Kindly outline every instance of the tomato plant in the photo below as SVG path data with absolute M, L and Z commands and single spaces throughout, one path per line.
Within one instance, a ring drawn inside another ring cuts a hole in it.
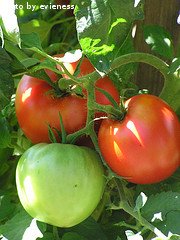
M 126 102 L 125 106 L 127 109 L 124 119 L 119 121 L 110 119 L 103 121 L 98 134 L 99 145 L 103 156 L 108 164 L 117 174 L 134 183 L 145 184 L 155 183 L 163 180 L 170 176 L 179 167 L 180 159 L 180 126 L 178 118 L 172 109 L 164 102 L 160 98 L 150 95 L 145 95 L 141 94 L 133 97 Z
M 60 227 L 68 227 L 73 226 L 84 220 L 86 218 L 94 211 L 102 196 L 104 188 L 104 182 L 103 169 L 98 154 L 93 150 L 83 147 L 73 146 L 75 145 L 52 143 L 54 144 L 37 144 L 26 151 L 22 156 L 18 164 L 16 172 L 16 178 L 18 193 L 22 204 L 30 215 L 41 221 Z
M 179 220 L 180 216 L 179 122 L 180 110 L 180 76 L 179 72 L 180 58 L 178 41 L 179 17 L 177 1 L 149 1 L 130 0 L 126 1 L 103 0 L 89 1 L 49 1 L 1 0 L 0 5 L 0 239 L 15 240 L 51 240 L 65 240 L 69 239 L 86 240 L 137 240 L 171 240 L 180 238 Z M 79 147 L 80 145 L 87 146 L 93 149 Z M 164 10 L 158 12 L 159 7 Z
M 53 88 L 49 84 L 44 81 L 30 76 L 24 75 L 19 84 L 16 93 L 16 113 L 19 124 L 25 134 L 33 143 L 44 142 L 49 142 L 48 129 L 49 124 L 53 130 L 55 128 L 60 130 L 60 119 L 59 114 L 61 114 L 64 126 L 67 133 L 72 133 L 80 129 L 85 126 L 86 118 L 86 100 L 83 98 L 76 95 L 71 95 L 65 96 L 58 98 L 53 93 Z

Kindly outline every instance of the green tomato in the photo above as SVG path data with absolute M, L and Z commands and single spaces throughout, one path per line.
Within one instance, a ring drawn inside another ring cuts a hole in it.
M 21 202 L 26 211 L 33 217 L 40 221 L 56 226 L 63 227 L 71 227 L 81 222 L 85 219 L 90 216 L 98 204 L 103 193 L 105 180 L 104 177 L 103 168 L 98 155 L 95 151 L 85 147 L 81 147 L 69 144 L 52 143 L 52 144 L 41 143 L 36 145 L 35 145 L 26 151 L 19 160 L 16 171 L 16 181 L 18 193 Z

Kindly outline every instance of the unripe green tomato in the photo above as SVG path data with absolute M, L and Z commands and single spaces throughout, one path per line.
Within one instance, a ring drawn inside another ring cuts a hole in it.
M 16 181 L 18 193 L 21 202 L 26 211 L 34 218 L 40 221 L 59 227 L 71 227 L 81 222 L 91 215 L 101 199 L 103 193 L 105 180 L 104 177 L 103 168 L 98 155 L 95 151 L 85 147 L 81 147 L 69 144 L 52 143 L 52 144 L 41 143 L 36 145 L 35 145 L 26 151 L 19 160 L 16 171 Z

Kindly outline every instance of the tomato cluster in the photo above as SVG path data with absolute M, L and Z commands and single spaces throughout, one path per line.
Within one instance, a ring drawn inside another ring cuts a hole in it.
M 49 142 L 48 127 L 49 126 L 53 129 L 60 130 L 59 114 L 61 114 L 66 133 L 69 134 L 79 130 L 80 129 L 85 126 L 86 122 L 87 112 L 87 105 L 86 96 L 84 97 L 78 96 L 72 93 L 59 98 L 55 94 L 52 87 L 46 82 L 40 79 L 25 75 L 21 79 L 16 92 L 16 113 L 19 124 L 25 135 L 34 143 Z M 111 95 L 118 104 L 119 100 L 119 96 L 118 92 L 113 83 L 108 77 L 104 77 L 99 79 L 96 83 L 96 86 L 102 89 L 107 91 Z M 92 72 L 95 70 L 94 68 L 88 59 L 84 58 L 80 67 L 80 76 L 82 76 Z M 97 90 L 95 93 L 97 103 L 105 105 L 112 104 L 105 95 Z M 78 63 L 78 61 L 71 63 L 65 63 L 65 66 L 72 75 L 75 71 Z M 53 82 L 56 81 L 57 77 L 53 72 L 45 70 Z M 68 78 L 64 73 L 63 77 Z M 98 114 L 99 117 L 103 114 Z M 58 67 L 62 70 L 60 66 Z
M 82 89 L 83 95 L 79 96 L 75 92 L 71 92 L 60 97 L 56 95 L 54 89 L 46 81 L 25 75 L 22 78 L 17 88 L 15 105 L 18 122 L 24 133 L 35 145 L 26 151 L 21 157 L 17 167 L 16 178 L 18 193 L 21 203 L 29 214 L 39 220 L 56 226 L 65 227 L 73 226 L 81 222 L 93 212 L 100 200 L 104 191 L 105 181 L 103 168 L 100 157 L 95 150 L 85 147 L 68 144 L 56 143 L 49 144 L 48 126 L 52 129 L 57 137 L 57 132 L 61 132 L 60 115 L 61 115 L 64 128 L 67 134 L 73 133 L 81 129 L 86 126 L 87 116 L 87 97 L 86 89 Z M 147 94 L 140 94 L 132 97 L 125 102 L 122 115 L 114 116 L 105 115 L 106 117 L 101 123 L 97 136 L 99 148 L 104 159 L 108 166 L 118 175 L 130 182 L 137 184 L 149 184 L 159 182 L 171 176 L 180 165 L 180 126 L 179 121 L 174 111 L 161 98 Z M 105 90 L 116 102 L 119 106 L 119 93 L 112 81 L 106 76 L 97 80 L 95 84 L 95 101 L 102 105 L 112 105 L 112 101 L 97 88 Z M 96 70 L 87 58 L 83 58 L 81 62 L 77 61 L 71 62 L 64 62 L 64 66 L 66 67 L 70 74 L 74 74 L 78 67 L 79 77 L 86 75 Z M 58 81 L 58 76 L 51 71 L 45 70 L 53 82 Z M 96 112 L 96 117 L 103 116 L 103 112 Z M 57 69 L 63 72 L 62 66 L 57 65 Z M 64 73 L 62 77 L 66 79 L 69 77 Z M 64 55 L 58 55 L 55 57 L 61 57 Z

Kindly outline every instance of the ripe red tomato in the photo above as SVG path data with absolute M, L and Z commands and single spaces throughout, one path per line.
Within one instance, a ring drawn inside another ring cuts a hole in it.
M 119 175 L 131 182 L 141 184 L 147 184 L 159 182 L 169 177 L 179 167 L 180 159 L 180 123 L 174 111 L 163 101 L 159 97 L 144 94 L 135 96 L 129 99 L 125 104 L 127 112 L 123 120 L 121 121 L 109 119 L 103 120 L 99 130 L 98 139 L 100 149 L 105 160 L 111 169 Z
M 44 142 L 49 142 L 48 129 L 48 124 L 53 128 L 60 130 L 60 126 L 59 113 L 61 114 L 66 132 L 69 134 L 74 132 L 80 129 L 85 126 L 87 113 L 86 99 L 75 95 L 69 95 L 59 98 L 55 97 L 52 92 L 53 88 L 44 81 L 30 76 L 24 75 L 21 80 L 17 88 L 15 105 L 16 109 L 16 113 L 19 124 L 22 129 L 24 133 L 33 143 Z

